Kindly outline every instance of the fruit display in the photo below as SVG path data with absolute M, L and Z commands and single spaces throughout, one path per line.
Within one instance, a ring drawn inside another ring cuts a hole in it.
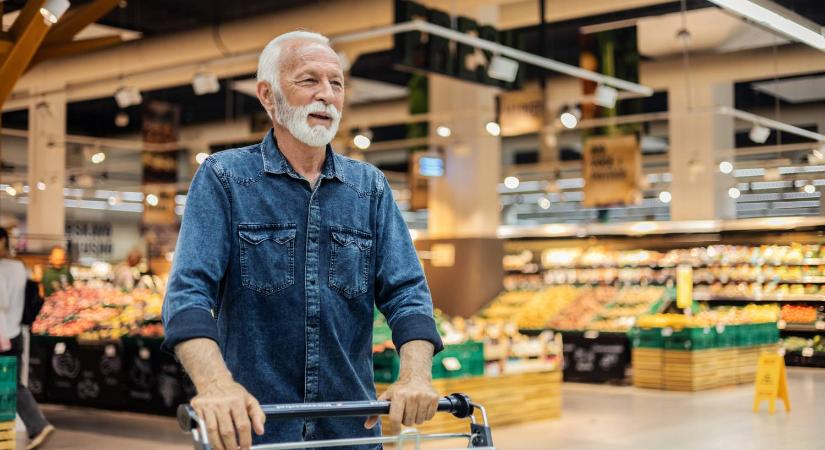
M 556 330 L 583 330 L 591 323 L 596 316 L 616 295 L 616 289 L 612 287 L 597 287 L 595 288 L 583 288 L 575 300 L 557 314 L 548 324 L 549 327 Z
M 137 289 L 129 293 L 122 292 L 112 287 L 97 287 L 79 286 L 56 292 L 46 299 L 42 309 L 32 328 L 33 333 L 57 336 L 75 336 L 85 340 L 117 339 L 125 335 L 137 335 L 151 337 L 163 336 L 162 327 L 159 323 L 163 299 L 162 294 L 142 289 Z
M 691 328 L 702 328 L 720 325 L 734 325 L 768 323 L 776 322 L 779 317 L 779 307 L 773 304 L 765 305 L 756 305 L 752 304 L 744 307 L 726 307 L 703 310 L 693 315 L 675 314 L 654 314 L 641 316 L 638 320 L 638 326 L 645 329 L 654 328 L 672 328 L 676 329 Z
M 781 309 L 781 319 L 787 323 L 800 324 L 812 324 L 816 322 L 818 317 L 818 309 L 812 306 L 798 305 L 783 305 Z
M 545 327 L 549 320 L 576 298 L 579 294 L 579 289 L 571 286 L 557 286 L 535 291 L 513 291 L 503 293 L 486 308 L 479 313 L 482 318 L 489 319 L 511 320 L 521 329 L 539 329 Z

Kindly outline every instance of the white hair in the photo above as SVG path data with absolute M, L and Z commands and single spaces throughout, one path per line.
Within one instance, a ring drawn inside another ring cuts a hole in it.
M 329 39 L 325 36 L 318 33 L 307 31 L 298 30 L 279 35 L 268 43 L 260 54 L 258 63 L 257 74 L 257 80 L 269 82 L 273 91 L 280 92 L 279 79 L 279 71 L 280 73 L 279 61 L 283 44 L 290 41 L 302 40 L 320 44 L 332 49 Z

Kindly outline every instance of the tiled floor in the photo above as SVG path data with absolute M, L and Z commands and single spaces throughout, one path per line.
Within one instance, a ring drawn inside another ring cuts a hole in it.
M 559 420 L 509 427 L 493 428 L 496 447 L 501 450 L 540 450 L 549 449 L 572 450 L 620 449 L 647 450 L 730 450 L 735 449 L 808 450 L 825 449 L 825 369 L 792 369 L 788 372 L 793 412 L 787 414 L 780 408 L 775 416 L 769 416 L 764 405 L 760 414 L 751 413 L 752 385 L 693 394 L 661 392 L 626 387 L 565 384 L 563 417 Z M 130 414 L 50 406 L 44 409 L 58 430 L 43 450 L 146 450 L 178 450 L 191 449 L 186 436 L 179 432 L 173 419 Z

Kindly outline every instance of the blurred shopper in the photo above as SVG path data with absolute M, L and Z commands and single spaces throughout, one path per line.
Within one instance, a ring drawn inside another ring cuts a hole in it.
M 9 235 L 5 229 L 0 228 L 0 347 L 2 356 L 14 356 L 17 360 L 18 383 L 17 388 L 17 412 L 25 426 L 30 440 L 26 448 L 31 449 L 38 447 L 49 437 L 54 430 L 53 426 L 48 423 L 28 388 L 19 382 L 22 366 L 23 340 L 20 325 L 24 310 L 26 285 L 27 277 L 25 268 L 22 262 L 10 258 L 9 248 Z
M 114 284 L 116 288 L 125 291 L 132 291 L 139 283 L 143 275 L 144 275 L 139 266 L 143 259 L 143 252 L 136 248 L 131 250 L 127 256 L 126 260 L 117 265 L 114 269 Z
M 67 259 L 66 251 L 63 247 L 55 246 L 52 249 L 48 258 L 49 266 L 43 270 L 42 281 L 44 289 L 44 295 L 47 297 L 56 291 L 65 289 L 73 285 L 74 281 Z
M 373 310 L 376 304 L 387 318 L 401 356 L 400 378 L 380 398 L 391 401 L 390 420 L 410 426 L 425 422 L 435 415 L 438 396 L 431 384 L 432 355 L 443 347 L 435 326 L 430 293 L 407 228 L 384 175 L 375 167 L 336 154 L 329 145 L 337 132 L 344 100 L 344 79 L 338 56 L 325 36 L 307 32 L 294 32 L 279 36 L 266 46 L 259 58 L 257 96 L 272 120 L 272 128 L 258 145 L 213 154 L 200 167 L 191 184 L 164 305 L 165 347 L 174 350 L 198 389 L 191 406 L 206 420 L 210 443 L 219 450 L 251 447 L 251 428 L 259 435 L 254 442 L 276 442 L 378 436 L 377 418 L 299 419 L 274 421 L 264 426 L 265 417 L 258 402 L 278 403 L 374 400 L 372 341 Z

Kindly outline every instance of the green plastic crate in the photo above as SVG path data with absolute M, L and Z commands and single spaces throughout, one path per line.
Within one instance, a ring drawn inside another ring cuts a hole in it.
M 15 420 L 16 411 L 17 379 L 17 362 L 15 357 L 0 357 L 0 422 L 10 421 Z
M 664 337 L 664 348 L 672 350 L 700 350 L 714 348 L 716 345 L 716 330 L 710 327 L 704 328 L 685 328 L 681 330 L 673 330 L 672 335 Z
M 476 376 L 483 376 L 485 367 L 483 343 L 471 341 L 466 343 L 446 346 L 444 350 L 434 357 L 432 373 L 434 379 L 467 377 Z
M 641 328 L 633 331 L 631 337 L 634 347 L 643 348 L 664 348 L 664 342 L 661 328 L 641 329 Z
M 741 325 L 727 325 L 719 332 L 720 328 L 716 328 L 716 347 L 727 348 L 740 346 L 741 333 L 744 331 Z
M 398 377 L 400 368 L 400 359 L 395 350 L 385 350 L 381 352 L 373 354 L 374 370 L 374 379 L 376 383 L 392 383 L 396 381 Z

